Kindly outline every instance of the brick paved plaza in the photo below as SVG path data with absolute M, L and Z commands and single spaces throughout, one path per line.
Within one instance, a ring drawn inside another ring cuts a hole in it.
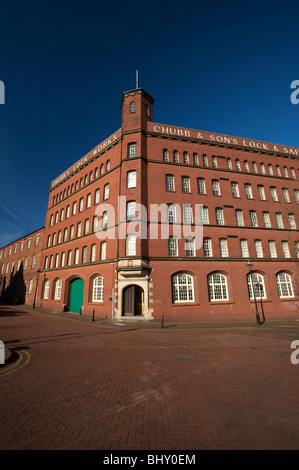
M 94 322 L 84 317 L 32 308 L 0 306 L 0 338 L 11 353 L 10 361 L 0 368 L 1 412 L 0 449 L 13 449 L 183 450 L 218 449 L 299 449 L 299 365 L 293 365 L 290 360 L 292 340 L 299 340 L 299 321 L 267 321 L 259 328 L 254 322 L 218 324 L 167 324 L 161 329 L 159 323 L 116 322 L 98 319 Z

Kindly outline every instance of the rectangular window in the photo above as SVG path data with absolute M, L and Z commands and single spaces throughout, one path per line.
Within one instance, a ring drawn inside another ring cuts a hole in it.
M 238 226 L 244 226 L 244 223 L 243 214 L 242 210 L 238 209 L 237 208 L 235 212 L 236 216 L 236 221 Z
M 189 257 L 194 257 L 195 255 L 195 247 L 194 238 L 192 237 L 188 237 L 185 242 L 186 252 L 186 256 Z
M 127 203 L 127 220 L 131 220 L 136 219 L 136 201 L 131 201 Z
M 239 192 L 238 183 L 234 182 L 231 183 L 232 194 L 234 198 L 238 198 L 239 196 Z
M 215 210 L 216 220 L 216 224 L 219 225 L 224 225 L 224 221 L 223 210 L 222 208 L 216 208 Z
M 95 191 L 94 202 L 95 204 L 99 204 L 100 200 L 100 189 L 98 189 Z
M 256 211 L 251 210 L 250 212 L 249 210 L 250 219 L 252 228 L 253 227 L 257 227 L 258 225 L 257 217 L 256 215 Z
M 83 210 L 84 202 L 84 198 L 81 198 L 79 202 L 79 212 L 82 212 Z
M 179 155 L 177 150 L 174 150 L 173 153 L 173 162 L 175 163 L 179 163 Z
M 93 232 L 96 232 L 98 227 L 98 217 L 97 215 L 93 217 Z
M 261 258 L 263 257 L 262 244 L 261 240 L 255 240 L 254 243 L 255 244 L 256 256 L 257 258 Z
M 102 242 L 101 245 L 101 260 L 106 260 L 106 256 L 107 244 L 106 242 Z
M 108 223 L 108 212 L 106 211 L 103 212 L 102 221 L 102 229 L 107 229 Z
M 81 235 L 82 224 L 80 221 L 77 225 L 77 237 L 80 237 Z
M 176 205 L 174 204 L 169 204 L 167 207 L 168 222 L 171 223 L 177 222 L 176 221 Z
M 182 179 L 182 191 L 185 193 L 190 193 L 190 178 L 188 177 L 183 176 Z
M 202 206 L 201 209 L 201 216 L 202 224 L 209 224 L 209 220 L 208 207 L 204 206 Z
M 91 195 L 90 192 L 87 196 L 86 203 L 86 208 L 90 208 L 91 206 Z
M 104 200 L 107 200 L 109 197 L 109 183 L 105 185 L 104 188 Z
M 208 167 L 208 159 L 207 155 L 204 154 L 203 157 L 203 165 L 204 167 Z
M 173 236 L 170 236 L 168 240 L 168 252 L 169 256 L 178 256 L 178 251 L 177 238 Z
M 237 171 L 241 171 L 241 167 L 240 162 L 237 158 L 236 163 L 236 167 Z
M 258 185 L 258 191 L 260 199 L 261 200 L 266 200 L 264 188 L 264 186 L 260 185 Z
M 264 224 L 266 228 L 271 228 L 271 224 L 269 212 L 263 212 L 263 214 Z
M 79 248 L 78 248 L 76 249 L 75 250 L 75 265 L 79 264 Z
M 288 241 L 282 241 L 282 248 L 284 255 L 285 258 L 290 258 L 290 253 L 289 248 Z
M 166 187 L 166 191 L 173 191 L 175 190 L 174 181 L 174 176 L 172 175 L 166 175 L 165 180 Z
M 31 268 L 34 269 L 36 265 L 36 254 L 34 254 L 32 260 L 32 264 Z
M 193 222 L 193 216 L 192 205 L 188 205 L 184 204 L 183 207 L 184 223 L 188 224 L 192 224 Z
M 39 242 L 40 235 L 36 235 L 35 244 L 35 246 L 38 246 Z
M 247 240 L 245 239 L 241 239 L 240 242 L 241 256 L 247 258 L 249 257 L 248 244 Z
M 95 262 L 96 260 L 96 244 L 92 244 L 94 245 L 91 245 L 91 262 Z
M 61 296 L 62 280 L 60 279 L 59 278 L 56 282 L 55 286 L 55 290 L 54 299 L 56 300 L 60 300 Z
M 246 197 L 247 199 L 251 199 L 253 198 L 252 193 L 252 189 L 250 184 L 249 183 L 245 183 L 245 191 Z
M 278 228 L 284 228 L 284 225 L 282 215 L 281 213 L 276 213 L 276 217 L 277 225 Z
M 217 162 L 217 158 L 218 157 L 214 156 L 212 158 L 212 164 L 213 168 L 217 168 L 218 167 Z
M 84 235 L 87 235 L 89 232 L 89 219 L 87 219 L 85 220 L 84 229 Z
M 227 257 L 229 256 L 228 252 L 228 248 L 227 239 L 226 239 L 222 238 L 224 239 L 219 239 L 219 244 L 221 257 Z
M 268 242 L 270 254 L 271 259 L 272 258 L 277 258 L 277 254 L 275 242 L 274 240 L 269 240 Z
M 288 214 L 289 223 L 290 227 L 292 230 L 296 230 L 296 225 L 295 218 L 294 214 Z
M 86 263 L 87 261 L 87 246 L 84 246 L 82 250 L 82 263 Z
M 196 166 L 200 165 L 199 164 L 198 156 L 195 152 L 193 155 L 193 164 Z
M 206 193 L 205 184 L 205 179 L 203 178 L 197 178 L 197 182 L 198 192 L 200 194 L 204 194 Z
M 187 152 L 183 152 L 183 163 L 185 164 L 189 164 L 189 157 Z
M 270 187 L 270 193 L 273 201 L 277 202 L 278 200 L 277 192 L 276 187 L 272 187 L 274 186 Z
M 72 215 L 75 215 L 76 213 L 77 204 L 78 203 L 74 202 L 72 208 Z
M 128 158 L 131 158 L 136 157 L 137 153 L 137 147 L 136 143 L 130 143 L 128 146 Z
M 209 238 L 203 238 L 203 247 L 204 257 L 212 257 L 212 248 L 211 239 Z
M 135 188 L 136 186 L 136 171 L 134 170 L 127 172 L 127 188 Z
M 72 250 L 68 251 L 67 264 L 69 267 L 72 263 L 72 251 L 70 251 Z
M 231 158 L 228 158 L 227 161 L 227 166 L 229 170 L 230 170 L 234 169 L 232 167 L 232 163 Z
M 69 218 L 70 214 L 70 205 L 68 205 L 66 209 L 66 219 Z
M 220 196 L 220 190 L 219 181 L 217 180 L 212 180 L 212 187 L 213 195 L 216 196 Z
M 290 200 L 289 193 L 287 188 L 282 188 L 283 195 L 284 199 L 284 201 L 288 203 L 289 201 L 290 203 Z
M 126 240 L 126 256 L 136 256 L 136 235 L 127 235 Z

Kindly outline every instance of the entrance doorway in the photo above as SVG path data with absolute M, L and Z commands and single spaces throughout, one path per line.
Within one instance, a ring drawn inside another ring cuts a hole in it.
M 131 285 L 126 287 L 123 291 L 123 316 L 143 315 L 144 292 L 140 286 L 135 285 Z
M 81 308 L 83 304 L 84 284 L 84 280 L 79 278 L 73 280 L 70 284 L 69 297 L 69 301 L 68 310 L 71 312 L 80 313 Z

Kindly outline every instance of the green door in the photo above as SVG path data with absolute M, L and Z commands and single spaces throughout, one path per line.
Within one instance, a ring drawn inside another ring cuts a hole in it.
M 80 310 L 83 304 L 84 283 L 84 279 L 77 279 L 73 280 L 70 285 L 69 306 L 68 311 L 73 312 L 80 313 Z

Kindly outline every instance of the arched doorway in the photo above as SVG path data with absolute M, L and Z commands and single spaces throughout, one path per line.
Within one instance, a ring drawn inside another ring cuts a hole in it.
M 69 287 L 69 295 L 68 310 L 71 312 L 80 313 L 81 308 L 83 304 L 84 284 L 84 280 L 79 278 L 75 278 L 77 279 L 72 280 Z
M 123 291 L 123 309 L 122 316 L 128 316 L 143 315 L 144 293 L 143 289 L 137 285 L 131 285 L 126 287 Z

